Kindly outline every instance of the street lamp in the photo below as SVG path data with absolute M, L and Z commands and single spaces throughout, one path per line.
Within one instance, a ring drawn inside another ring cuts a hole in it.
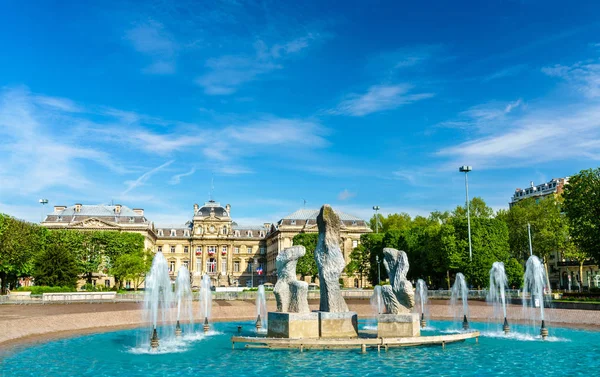
M 44 206 L 48 203 L 48 199 L 41 199 L 40 198 L 39 203 L 42 204 L 42 208 L 41 221 L 39 222 L 43 222 L 44 218 Z
M 462 166 L 460 167 L 459 168 L 459 172 L 463 172 L 465 173 L 465 177 L 466 199 L 467 214 L 468 224 L 468 231 L 469 249 L 469 253 L 470 261 L 472 261 L 472 252 L 471 237 L 470 214 L 469 196 L 468 193 L 468 172 L 472 171 L 472 167 L 470 166 Z
M 375 219 L 376 233 L 378 233 L 378 225 L 379 221 L 378 216 L 378 210 L 381 208 L 378 206 L 374 206 L 372 207 L 375 212 Z
M 376 261 L 378 268 L 378 284 L 381 285 L 380 282 L 381 284 L 380 277 L 380 262 L 379 257 L 380 256 L 376 255 Z

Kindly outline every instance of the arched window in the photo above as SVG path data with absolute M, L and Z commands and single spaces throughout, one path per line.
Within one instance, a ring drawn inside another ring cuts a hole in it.
M 215 273 L 216 271 L 216 262 L 215 258 L 209 258 L 206 263 L 207 263 L 207 272 L 210 273 Z
M 175 237 L 176 235 L 176 230 L 174 229 L 172 229 L 170 235 L 171 237 Z

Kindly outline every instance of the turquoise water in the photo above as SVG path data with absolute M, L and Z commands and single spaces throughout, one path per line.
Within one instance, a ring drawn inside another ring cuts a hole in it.
M 550 328 L 550 341 L 543 342 L 534 335 L 538 330 L 512 325 L 513 332 L 508 338 L 499 332 L 499 326 L 476 323 L 470 325 L 483 332 L 478 344 L 473 340 L 449 345 L 444 349 L 437 346 L 390 349 L 387 353 L 369 349 L 365 355 L 356 350 L 316 351 L 245 349 L 240 345 L 231 350 L 230 336 L 237 332 L 237 326 L 241 324 L 250 336 L 253 322 L 214 323 L 215 333 L 209 336 L 195 335 L 180 344 L 162 344 L 166 349 L 165 353 L 149 354 L 145 348 L 135 347 L 139 340 L 148 336 L 149 331 L 131 330 L 89 335 L 20 347 L 0 355 L 0 377 L 45 376 L 109 376 L 113 377 L 150 376 L 328 376 L 430 376 L 434 375 L 453 376 L 535 376 L 600 375 L 600 332 L 558 328 Z M 423 336 L 451 332 L 451 323 L 434 321 Z

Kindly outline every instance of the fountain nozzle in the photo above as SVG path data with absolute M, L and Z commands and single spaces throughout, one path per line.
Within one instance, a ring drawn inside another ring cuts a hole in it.
M 540 332 L 540 334 L 542 338 L 542 340 L 546 340 L 549 334 L 548 329 L 547 329 L 545 324 L 545 320 L 542 320 Z
M 463 318 L 463 321 L 462 326 L 464 330 L 468 330 L 469 328 L 469 324 L 466 314 L 465 314 Z
M 177 337 L 181 337 L 182 335 L 182 330 L 180 325 L 180 321 L 178 319 L 177 321 L 175 331 L 175 336 Z
M 150 344 L 152 349 L 154 350 L 158 348 L 159 344 L 159 339 L 158 337 L 156 328 L 154 328 L 152 334 L 151 338 L 151 342 Z
M 208 318 L 206 316 L 204 322 L 203 326 L 203 330 L 205 334 L 206 333 L 208 332 L 210 327 L 209 326 Z
M 506 317 L 504 319 L 503 330 L 505 334 L 511 333 L 510 332 L 510 327 Z
M 258 314 L 257 319 L 255 324 L 257 331 L 260 330 L 262 326 L 260 314 Z
M 426 326 L 426 321 L 424 317 L 424 313 L 422 313 L 421 316 L 420 322 L 420 326 L 421 328 L 425 328 Z

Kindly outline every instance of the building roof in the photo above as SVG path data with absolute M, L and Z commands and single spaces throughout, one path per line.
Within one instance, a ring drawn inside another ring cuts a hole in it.
M 284 217 L 282 220 L 316 220 L 317 217 L 320 211 L 319 209 L 300 209 L 289 215 Z M 360 218 L 340 211 L 334 210 L 335 213 L 339 216 L 341 221 L 365 221 Z
M 201 216 L 206 217 L 210 216 L 210 212 L 213 211 L 216 217 L 229 217 L 229 213 L 225 207 L 221 206 L 221 203 L 211 200 L 207 202 L 196 211 L 195 216 Z
M 143 217 L 143 215 L 137 213 L 128 207 L 122 205 L 121 209 L 119 214 L 116 213 L 116 205 L 103 205 L 81 205 L 80 209 L 77 213 L 75 205 L 64 208 L 66 209 L 51 212 L 51 215 L 62 216 L 71 216 L 75 215 L 78 216 L 101 217 L 105 217 L 118 215 L 126 217 Z

